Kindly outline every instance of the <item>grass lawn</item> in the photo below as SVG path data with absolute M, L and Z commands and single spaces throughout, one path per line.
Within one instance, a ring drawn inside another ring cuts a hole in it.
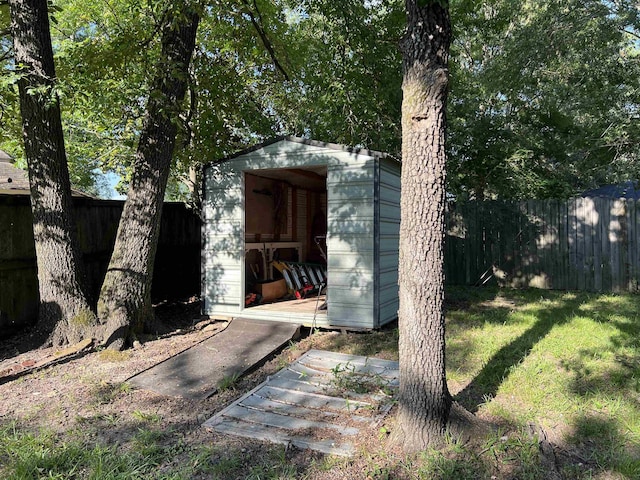
M 531 290 L 521 291 L 473 289 L 450 289 L 448 321 L 448 374 L 452 388 L 460 402 L 472 411 L 512 426 L 523 427 L 532 422 L 542 426 L 554 444 L 561 446 L 574 461 L 563 473 L 569 478 L 628 478 L 640 478 L 640 298 L 636 295 L 602 295 Z
M 346 459 L 286 450 L 280 446 L 202 435 L 198 422 L 178 427 L 160 407 L 150 413 L 135 403 L 135 393 L 125 384 L 114 385 L 109 394 L 90 405 L 95 418 L 85 413 L 64 424 L 64 430 L 51 428 L 52 418 L 27 412 L 0 416 L 0 478 L 156 478 L 161 479 L 204 478 L 310 478 L 355 478 L 541 479 L 551 478 L 584 479 L 640 479 L 640 296 L 465 288 L 447 289 L 447 365 L 450 390 L 458 402 L 496 428 L 487 437 L 465 442 L 452 437 L 443 449 L 408 458 L 390 448 L 384 440 L 394 427 L 393 416 L 362 445 L 358 458 Z M 224 400 L 190 407 L 212 413 L 311 347 L 392 359 L 397 358 L 397 331 L 393 329 L 364 334 L 316 333 L 290 346 L 264 367 L 220 394 Z M 98 429 L 116 428 L 124 414 L 108 410 L 115 401 L 130 404 L 131 427 L 114 442 L 103 440 Z M 542 454 L 541 446 L 551 446 L 553 455 Z M 21 381 L 36 382 L 40 372 Z M 70 405 L 57 406 L 69 416 Z

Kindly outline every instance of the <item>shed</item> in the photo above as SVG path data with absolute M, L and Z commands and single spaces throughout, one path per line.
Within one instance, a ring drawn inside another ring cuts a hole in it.
M 400 162 L 388 154 L 292 137 L 283 137 L 257 146 L 205 166 L 203 178 L 202 276 L 203 313 L 212 317 L 226 316 L 293 322 L 326 327 L 361 329 L 377 328 L 398 318 L 398 260 L 400 213 Z M 281 261 L 286 264 L 320 265 L 326 269 L 326 289 L 308 292 L 306 298 L 293 298 L 291 290 L 282 298 L 250 306 L 253 292 L 264 290 L 265 286 L 286 283 L 273 261 Z M 317 308 L 326 301 L 326 309 Z

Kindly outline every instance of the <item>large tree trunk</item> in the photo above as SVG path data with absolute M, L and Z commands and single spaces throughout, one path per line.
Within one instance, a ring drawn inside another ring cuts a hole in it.
M 80 341 L 96 320 L 86 296 L 81 255 L 76 237 L 76 231 L 72 209 L 71 192 L 58 97 L 55 91 L 55 73 L 46 0 L 9 0 L 15 57 L 15 62 L 20 78 L 18 83 L 25 149 L 29 173 L 34 234 L 37 260 L 40 301 L 38 329 L 48 335 L 50 343 L 61 344 Z
M 400 385 L 398 427 L 395 438 L 407 451 L 417 451 L 440 442 L 445 431 L 451 405 L 451 399 L 446 382 L 445 362 L 444 287 L 443 254 L 445 197 L 445 110 L 448 88 L 448 53 L 451 34 L 447 0 L 406 0 L 408 28 L 402 44 L 403 60 L 402 147 L 402 178 L 399 277 L 400 300 L 399 317 L 399 333 Z
M 187 7 L 176 13 L 177 8 L 171 5 L 162 26 L 162 50 L 152 90 L 149 96 L 145 118 L 136 155 L 133 174 L 121 218 L 113 252 L 98 303 L 98 316 L 102 326 L 99 336 L 101 342 L 112 348 L 122 348 L 132 332 L 140 328 L 153 317 L 150 292 L 164 196 L 176 138 L 178 117 L 187 87 L 188 69 L 194 46 L 199 17 L 191 8 Z

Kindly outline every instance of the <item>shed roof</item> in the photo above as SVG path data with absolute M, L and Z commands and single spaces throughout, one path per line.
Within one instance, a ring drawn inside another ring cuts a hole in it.
M 345 152 L 364 155 L 376 158 L 388 158 L 400 162 L 400 160 L 388 153 L 372 150 L 356 147 L 350 147 L 345 145 L 314 140 L 293 136 L 279 136 L 248 148 L 218 160 L 209 163 L 205 168 L 210 165 L 225 162 L 247 154 L 276 143 L 284 141 L 302 144 L 317 147 L 325 148 Z

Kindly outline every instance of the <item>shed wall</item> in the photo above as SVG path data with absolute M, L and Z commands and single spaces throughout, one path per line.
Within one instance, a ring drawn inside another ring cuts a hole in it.
M 205 170 L 204 186 L 202 256 L 204 312 L 231 313 L 239 312 L 243 296 L 242 273 L 244 250 L 244 185 L 242 172 L 233 168 L 228 162 Z
M 374 216 L 375 194 L 375 159 L 368 156 L 345 155 L 345 153 L 336 152 L 343 155 L 329 164 L 327 179 L 328 219 L 327 247 L 328 253 L 328 312 L 332 325 L 347 326 L 361 328 L 375 328 L 375 274 L 374 264 L 375 260 L 374 237 L 375 225 Z
M 378 197 L 378 239 L 379 249 L 377 270 L 379 282 L 378 291 L 378 327 L 396 319 L 399 306 L 398 285 L 399 241 L 400 215 L 400 165 L 392 161 L 381 159 L 379 164 Z

